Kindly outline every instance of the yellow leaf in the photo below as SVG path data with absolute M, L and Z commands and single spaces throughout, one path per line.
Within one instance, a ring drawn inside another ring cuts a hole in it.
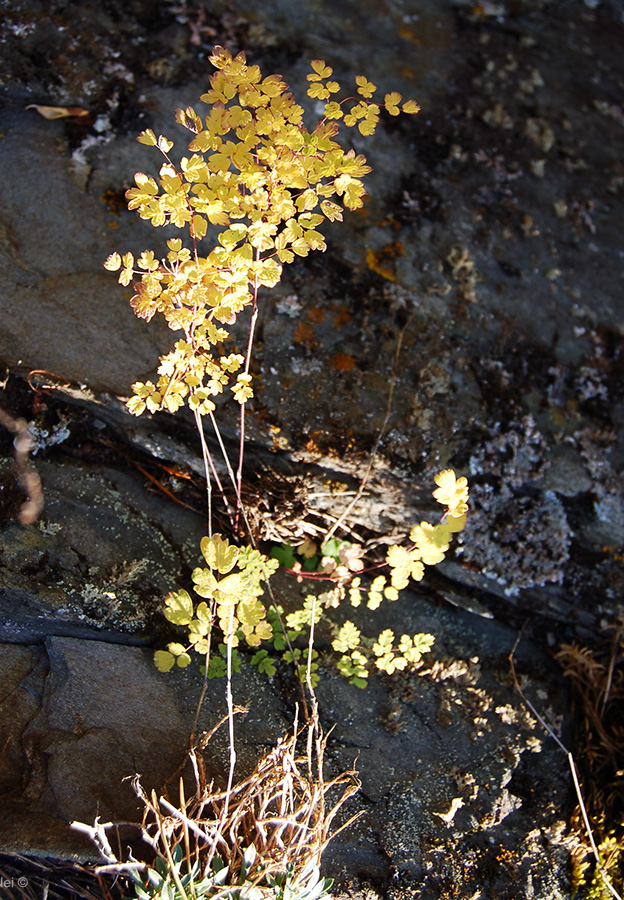
M 368 81 L 365 76 L 356 76 L 357 93 L 366 98 L 370 98 L 378 87 L 373 83 Z
M 192 236 L 199 240 L 200 240 L 207 234 L 207 222 L 201 215 L 195 214 L 192 218 Z
M 375 133 L 376 127 L 377 122 L 370 119 L 366 119 L 358 123 L 358 129 L 363 136 L 369 136 Z
M 161 135 L 158 137 L 157 144 L 158 148 L 164 153 L 168 153 L 174 146 L 173 142 Z
M 209 59 L 213 66 L 218 69 L 222 69 L 232 62 L 231 52 L 227 49 L 219 45 L 213 47 L 213 51 Z
M 466 477 L 461 477 L 457 479 L 453 469 L 446 469 L 436 475 L 434 479 L 439 488 L 433 492 L 434 498 L 442 505 L 447 507 L 450 515 L 453 517 L 460 517 L 467 511 L 468 507 L 467 503 L 468 499 L 468 483 Z
M 154 654 L 154 663 L 159 672 L 163 672 L 163 673 L 171 670 L 175 663 L 175 657 L 169 651 L 161 650 L 157 650 Z
M 314 229 L 310 229 L 305 232 L 305 241 L 310 249 L 324 251 L 326 250 L 326 243 L 322 234 Z
M 417 114 L 420 110 L 420 105 L 413 100 L 409 100 L 403 103 L 402 110 L 403 112 L 409 114 Z
M 255 270 L 259 284 L 268 287 L 274 287 L 280 280 L 282 272 L 282 266 L 274 259 L 270 258 L 257 263 Z M 293 243 L 293 250 L 295 249 Z
M 126 406 L 131 414 L 137 416 L 141 415 L 145 411 L 146 405 L 146 401 L 139 397 L 135 396 L 126 402 Z
M 329 119 L 333 120 L 337 120 L 343 117 L 343 112 L 339 103 L 334 101 L 330 101 L 325 104 L 325 116 Z
M 410 560 L 409 551 L 405 548 L 398 545 L 393 545 L 388 548 L 386 557 L 386 561 L 389 566 L 393 568 L 402 568 L 409 565 Z
M 118 252 L 114 252 L 108 256 L 106 260 L 103 265 L 109 271 L 116 271 L 120 268 L 121 264 L 121 258 Z
M 232 388 L 233 393 L 236 399 L 241 405 L 253 396 L 253 390 L 250 385 L 252 378 L 249 374 L 242 374 L 237 377 L 237 381 Z
M 318 214 L 308 213 L 303 213 L 298 216 L 298 223 L 305 229 L 313 229 L 324 221 L 324 216 Z
M 266 613 L 263 604 L 258 600 L 254 598 L 250 600 L 248 599 L 239 603 L 238 610 L 238 618 L 243 625 L 252 626 L 254 629 L 264 617 Z
M 266 222 L 259 221 L 254 223 L 248 228 L 249 241 L 253 247 L 261 251 L 269 249 L 274 246 L 274 236 L 277 231 L 277 225 Z
M 272 627 L 270 623 L 265 621 L 261 621 L 256 625 L 255 630 L 255 635 L 259 642 L 266 641 L 271 639 L 273 635 L 273 631 Z
M 330 96 L 330 92 L 323 84 L 319 82 L 315 82 L 308 88 L 307 93 L 309 97 L 324 100 L 328 99 Z
M 215 598 L 217 599 L 220 606 L 231 606 L 238 598 L 244 589 L 242 577 L 239 573 L 231 573 L 219 581 L 217 586 L 214 591 Z
M 449 514 L 445 519 L 444 523 L 450 533 L 457 533 L 463 530 L 466 524 L 467 518 L 465 514 L 458 516 Z
M 181 167 L 187 181 L 194 182 L 202 181 L 206 173 L 206 165 L 202 157 L 196 154 L 194 154 L 190 159 L 183 157 L 181 161 Z
M 331 67 L 327 66 L 324 60 L 311 60 L 311 67 L 314 73 L 307 76 L 307 80 L 312 81 L 328 78 L 333 73 L 333 69 Z
M 427 565 L 435 565 L 441 561 L 449 547 L 449 530 L 442 525 L 432 525 L 426 522 L 421 522 L 419 526 L 415 526 L 410 533 L 410 538 L 416 545 L 420 553 L 423 562 Z
M 156 146 L 157 142 L 155 134 L 152 129 L 146 129 L 145 131 L 141 132 L 137 138 L 137 141 L 143 144 L 150 146 Z
M 321 208 L 326 217 L 331 221 L 343 221 L 342 208 L 337 204 L 331 201 L 325 200 L 321 202 Z
M 170 592 L 165 598 L 165 618 L 174 624 L 185 625 L 189 623 L 193 616 L 193 602 L 190 596 L 186 590 L 181 590 L 177 592 Z
M 195 134 L 201 132 L 203 127 L 201 119 L 192 107 L 188 106 L 186 110 L 178 109 L 175 110 L 175 118 L 176 122 L 182 125 Z
M 396 116 L 401 112 L 398 106 L 402 99 L 402 95 L 396 91 L 385 95 L 384 101 L 384 105 L 386 109 L 391 115 Z
M 318 204 L 318 198 L 316 192 L 311 188 L 304 191 L 295 201 L 297 209 L 301 211 L 314 209 Z
M 225 574 L 231 571 L 235 564 L 238 558 L 239 551 L 237 547 L 230 545 L 228 539 L 223 539 L 220 534 L 215 534 L 211 537 L 204 537 L 200 543 L 200 547 L 202 554 L 208 565 L 211 569 L 215 569 L 221 574 Z M 222 581 L 219 586 L 221 587 Z

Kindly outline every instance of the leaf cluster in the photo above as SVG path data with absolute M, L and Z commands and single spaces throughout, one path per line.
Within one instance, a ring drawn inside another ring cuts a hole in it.
M 142 871 L 130 868 L 128 878 L 133 889 L 134 900 L 187 900 L 191 897 L 201 900 L 226 896 L 232 900 L 266 900 L 268 890 L 275 900 L 327 900 L 332 880 L 321 877 L 318 867 L 310 865 L 296 876 L 292 866 L 288 871 L 279 873 L 263 872 L 267 887 L 259 886 L 258 855 L 253 843 L 243 851 L 240 871 L 233 884 L 229 868 L 219 856 L 214 857 L 206 871 L 202 873 L 199 860 L 195 859 L 190 863 L 180 843 L 169 849 L 169 859 L 157 856 L 152 866 L 145 866 Z
M 333 582 L 335 588 L 317 597 L 308 594 L 301 609 L 286 616 L 288 641 L 292 644 L 309 630 L 313 610 L 315 626 L 327 608 L 336 607 L 348 596 L 351 606 L 358 608 L 366 600 L 367 609 L 374 612 L 384 600 L 397 601 L 400 590 L 407 587 L 410 580 L 421 581 L 426 567 L 441 562 L 449 548 L 453 535 L 464 529 L 468 507 L 468 486 L 466 478 L 457 476 L 448 468 L 435 476 L 436 489 L 432 495 L 446 509 L 442 520 L 434 525 L 424 521 L 413 527 L 409 535 L 411 544 L 406 547 L 396 544 L 389 547 L 385 559 L 390 575 L 379 574 L 366 585 L 360 572 L 365 571 L 362 546 L 333 538 L 318 547 L 308 539 L 295 548 L 283 544 L 273 548 L 270 556 L 303 577 L 306 571 L 313 571 Z M 374 640 L 362 636 L 360 629 L 350 620 L 337 630 L 331 646 L 339 654 L 338 669 L 354 685 L 365 688 L 370 672 L 376 668 L 391 674 L 410 665 L 416 665 L 433 644 L 435 638 L 431 634 L 402 635 L 396 647 L 394 633 L 389 629 L 383 632 Z M 268 665 L 268 651 L 262 665 Z M 297 556 L 304 557 L 303 565 L 297 560 Z
M 442 520 L 434 526 L 424 521 L 410 530 L 410 546 L 391 545 L 385 559 L 391 578 L 379 573 L 365 588 L 360 574 L 364 568 L 363 547 L 333 538 L 318 547 L 307 539 L 295 549 L 284 544 L 273 548 L 270 559 L 251 547 L 236 547 L 219 534 L 203 538 L 200 545 L 206 566 L 195 568 L 192 574 L 195 593 L 204 600 L 196 604 L 186 589 L 172 592 L 165 597 L 165 617 L 174 624 L 185 627 L 189 633 L 187 643 L 170 642 L 165 650 L 155 651 L 155 664 L 163 673 L 174 666 L 185 667 L 191 663 L 191 649 L 208 659 L 209 678 L 226 674 L 226 645 L 229 640 L 235 649 L 241 641 L 256 649 L 251 662 L 270 677 L 276 673 L 276 659 L 262 643 L 268 644 L 288 663 L 295 664 L 301 677 L 308 672 L 308 650 L 295 645 L 319 622 L 327 609 L 338 606 L 347 596 L 352 607 L 360 607 L 366 591 L 366 608 L 373 612 L 385 600 L 395 601 L 410 580 L 421 581 L 425 565 L 435 565 L 443 559 L 453 535 L 465 527 L 468 496 L 468 482 L 448 468 L 434 477 L 437 487 L 432 496 L 447 508 Z M 421 656 L 431 648 L 434 638 L 429 634 L 402 635 L 395 647 L 395 634 L 389 628 L 373 640 L 363 637 L 359 628 L 347 620 L 339 630 L 334 626 L 333 650 L 339 654 L 338 669 L 354 685 L 365 688 L 370 672 L 376 668 L 389 674 L 420 662 Z M 282 608 L 266 607 L 262 601 L 263 585 L 282 563 L 298 572 L 295 552 L 323 577 L 333 582 L 335 588 L 318 596 L 308 593 L 300 609 L 285 615 Z M 313 687 L 318 681 L 317 652 L 313 648 L 309 666 Z M 221 640 L 216 653 L 211 653 L 211 635 L 216 624 Z M 240 665 L 238 654 L 233 654 L 233 667 Z
M 251 547 L 237 548 L 219 534 L 202 538 L 200 548 L 207 566 L 195 568 L 192 574 L 195 594 L 204 599 L 197 605 L 186 590 L 171 592 L 165 597 L 165 617 L 173 624 L 186 627 L 188 631 L 188 641 L 186 645 L 176 642 L 169 643 L 167 649 L 155 652 L 155 664 L 160 671 L 169 671 L 175 663 L 180 667 L 187 667 L 191 662 L 190 649 L 203 656 L 210 655 L 213 628 L 217 625 L 222 639 L 219 650 L 221 658 L 212 656 L 210 675 L 225 674 L 225 646 L 229 640 L 234 648 L 242 641 L 254 648 L 273 637 L 273 627 L 266 617 L 266 609 L 260 598 L 264 590 L 262 585 L 278 567 L 277 561 L 269 559 Z
M 381 108 L 370 100 L 377 87 L 361 75 L 356 79 L 358 96 L 336 101 L 341 85 L 329 79 L 333 71 L 321 60 L 312 61 L 308 96 L 326 100 L 323 118 L 310 133 L 303 123 L 303 111 L 279 74 L 263 77 L 258 65 L 248 66 L 243 52 L 233 58 L 229 50 L 215 46 L 210 61 L 217 71 L 210 77 L 210 88 L 199 100 L 210 108 L 203 117 L 191 106 L 176 111 L 176 121 L 193 135 L 178 165 L 170 155 L 174 142 L 147 129 L 137 140 L 159 150 L 165 159 L 157 179 L 137 171 L 134 186 L 127 191 L 128 206 L 153 225 L 189 229 L 191 248 L 183 247 L 180 238 L 169 239 L 167 257 L 157 261 L 152 250 L 145 250 L 137 260 L 131 252 L 111 254 L 104 264 L 125 287 L 133 283 L 132 307 L 137 316 L 149 321 L 160 312 L 171 329 L 185 334 L 160 361 L 158 382 L 136 382 L 128 406 L 133 415 L 165 409 L 173 413 L 185 403 L 202 416 L 215 410 L 214 398 L 228 385 L 241 405 L 254 396 L 248 366 L 239 354 L 223 355 L 219 348 L 228 337 L 228 329 L 242 310 L 256 303 L 258 288 L 275 286 L 281 278 L 283 265 L 327 247 L 319 228 L 325 220 L 342 221 L 343 210 L 361 208 L 365 192 L 361 178 L 370 171 L 365 158 L 338 144 L 339 120 L 367 135 L 374 133 Z M 418 112 L 418 105 L 395 92 L 384 97 L 385 109 L 392 115 Z M 219 229 L 215 246 L 204 256 L 199 249 L 210 225 Z

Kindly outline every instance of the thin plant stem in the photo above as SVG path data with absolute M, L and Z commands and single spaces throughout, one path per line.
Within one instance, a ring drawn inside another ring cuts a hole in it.
M 306 721 L 309 721 L 310 717 L 308 706 L 302 681 L 297 664 L 295 659 L 294 648 L 290 639 L 276 600 L 270 580 L 267 579 L 266 589 L 271 599 L 271 605 L 276 614 L 283 636 L 291 656 L 300 691 Z
M 228 625 L 227 656 L 226 654 L 227 673 L 226 696 L 227 703 L 228 715 L 229 753 L 229 767 L 228 780 L 224 806 L 221 819 L 222 823 L 226 821 L 230 798 L 232 790 L 236 760 L 234 725 L 234 710 L 232 690 L 232 666 L 233 634 L 233 628 L 234 606 L 231 606 Z
M 186 829 L 190 829 L 196 836 L 206 843 L 208 843 L 210 839 L 207 833 L 200 828 L 193 819 L 190 819 L 182 810 L 178 809 L 163 797 L 159 797 L 159 802 L 169 815 L 173 816 L 183 823 Z
M 212 423 L 216 438 L 219 444 L 226 467 L 229 476 L 237 498 L 237 508 L 242 514 L 252 546 L 256 546 L 249 521 L 245 510 L 242 501 L 239 484 L 235 475 L 216 419 L 212 411 L 209 415 Z M 232 522 L 232 516 L 230 513 L 230 519 Z M 245 409 L 243 404 L 241 410 Z
M 153 808 L 156 816 L 162 843 L 168 863 L 168 867 L 174 881 L 182 899 L 183 900 L 189 900 L 188 896 L 181 881 L 178 870 L 173 860 L 166 835 L 163 830 L 162 818 L 158 812 L 156 796 L 154 792 L 152 796 L 153 802 Z
M 200 412 L 196 409 L 194 413 L 195 420 L 201 443 L 205 474 L 206 479 L 207 501 L 207 528 L 208 536 L 212 537 L 212 495 L 211 468 L 213 468 L 208 446 L 206 442 L 203 428 L 203 424 Z
M 237 500 L 235 523 L 234 527 L 236 532 L 238 525 L 239 512 L 242 506 L 241 498 L 242 486 L 242 475 L 244 455 L 245 427 L 245 403 L 241 403 L 240 407 L 239 451 L 239 455 L 236 482 L 237 488 L 236 492 Z M 244 374 L 248 376 L 250 367 L 255 331 L 258 315 L 258 283 L 257 276 L 254 276 L 253 291 L 253 303 L 244 369 Z M 256 250 L 256 261 L 260 260 L 260 252 Z
M 311 672 L 312 652 L 314 644 L 314 638 L 315 616 L 317 598 L 315 594 L 312 594 L 313 598 L 310 621 L 310 631 L 308 645 L 308 656 L 306 672 L 306 684 L 311 695 L 314 699 L 315 695 L 311 679 Z
M 207 647 L 204 659 L 204 674 L 200 696 L 196 709 L 190 741 L 191 749 L 195 744 L 195 740 L 199 718 L 207 690 L 208 672 L 210 659 L 212 636 L 212 628 L 207 634 Z M 215 620 L 215 602 L 213 599 L 211 609 L 211 622 Z
M 367 466 L 358 489 L 355 495 L 344 511 L 325 534 L 324 542 L 328 541 L 343 524 L 363 494 L 369 479 L 378 449 L 388 424 L 391 413 L 393 396 L 397 375 L 398 363 L 404 337 L 407 330 L 416 313 L 415 309 L 399 333 L 394 357 L 392 375 L 390 383 L 385 416 L 369 458 Z

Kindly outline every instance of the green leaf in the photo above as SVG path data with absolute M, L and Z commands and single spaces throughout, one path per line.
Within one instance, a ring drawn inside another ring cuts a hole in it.
M 342 543 L 338 538 L 333 538 L 321 545 L 321 551 L 322 555 L 332 557 L 338 561 L 339 557 L 339 551 Z
M 247 877 L 249 871 L 256 860 L 257 852 L 254 844 L 252 843 L 247 847 L 243 853 L 243 857 L 241 862 L 240 883 L 243 883 Z
M 274 662 L 269 655 L 267 649 L 262 649 L 255 653 L 251 660 L 252 664 L 257 666 L 259 671 L 270 677 L 276 673 L 276 667 Z
M 284 543 L 271 547 L 270 558 L 277 560 L 280 566 L 290 569 L 294 567 L 296 560 L 294 548 L 287 544 Z
M 211 657 L 208 667 L 207 676 L 210 679 L 217 677 L 223 677 L 226 675 L 227 669 L 226 663 L 224 659 L 217 657 Z

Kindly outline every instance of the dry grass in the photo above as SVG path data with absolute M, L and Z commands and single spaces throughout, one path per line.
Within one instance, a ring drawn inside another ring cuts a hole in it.
M 201 875 L 210 872 L 213 860 L 218 857 L 228 868 L 227 886 L 237 884 L 244 869 L 244 851 L 253 844 L 256 851 L 255 863 L 243 877 L 257 888 L 267 888 L 267 896 L 276 896 L 268 887 L 267 877 L 287 873 L 294 879 L 320 863 L 322 853 L 333 836 L 332 824 L 339 809 L 359 788 L 356 771 L 348 771 L 326 782 L 323 771 L 326 740 L 320 729 L 317 713 L 314 709 L 309 723 L 300 729 L 296 720 L 291 731 L 282 738 L 272 750 L 261 758 L 250 776 L 234 784 L 229 791 L 216 790 L 204 780 L 201 753 L 216 730 L 205 736 L 189 756 L 195 783 L 194 795 L 187 800 L 182 777 L 179 784 L 179 802 L 176 806 L 154 792 L 148 797 L 136 778 L 134 788 L 146 807 L 141 828 L 143 840 L 149 846 L 148 857 L 155 855 L 172 868 L 173 847 L 179 846 L 183 852 L 180 876 L 190 871 L 195 862 Z M 128 863 L 120 862 L 112 852 L 104 833 L 109 826 L 96 823 L 95 827 L 77 826 L 91 835 L 107 864 L 95 869 L 96 874 L 127 871 Z

